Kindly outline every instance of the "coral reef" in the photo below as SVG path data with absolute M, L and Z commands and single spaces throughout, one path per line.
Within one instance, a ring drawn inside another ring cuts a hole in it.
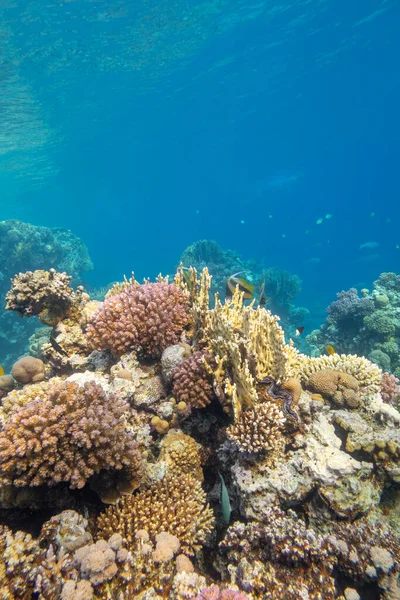
M 218 296 L 210 307 L 211 278 L 207 270 L 179 269 L 173 284 L 159 276 L 157 283 L 140 285 L 132 278 L 112 287 L 103 304 L 92 302 L 84 291 L 71 291 L 65 309 L 52 312 L 59 300 L 50 288 L 37 306 L 57 316 L 39 356 L 28 360 L 40 370 L 27 369 L 26 356 L 18 367 L 18 380 L 3 376 L 0 413 L 0 519 L 0 596 L 6 599 L 117 600 L 129 599 L 215 600 L 347 600 L 399 598 L 400 582 L 400 444 L 397 379 L 366 358 L 349 353 L 308 357 L 286 341 L 278 316 L 255 303 L 245 304 L 239 288 L 223 303 Z M 387 287 L 374 296 L 374 312 L 356 317 L 363 320 L 394 305 L 399 282 L 388 276 L 378 284 Z M 330 313 L 338 319 L 350 297 L 342 296 Z M 289 304 L 296 287 L 294 280 L 287 290 Z M 344 319 L 355 317 L 349 309 Z
M 321 328 L 313 331 L 306 339 L 312 350 L 312 354 L 319 355 L 324 351 L 326 345 L 331 345 L 339 352 L 356 354 L 367 357 L 384 371 L 388 371 L 396 376 L 400 377 L 400 321 L 399 317 L 400 303 L 399 275 L 392 273 L 382 273 L 379 279 L 374 282 L 372 293 L 365 289 L 361 291 L 361 298 L 355 288 L 338 293 L 338 300 L 332 303 L 327 309 L 328 315 L 326 322 Z
M 128 285 L 121 293 L 109 296 L 94 315 L 88 327 L 88 338 L 95 349 L 109 349 L 118 356 L 132 349 L 141 351 L 146 355 L 157 359 L 167 347 L 180 341 L 180 337 L 183 331 L 190 323 L 187 296 L 174 284 L 169 284 L 165 282 L 158 282 L 139 285 Z

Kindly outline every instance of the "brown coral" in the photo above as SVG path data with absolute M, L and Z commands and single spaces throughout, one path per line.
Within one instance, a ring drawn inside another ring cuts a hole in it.
M 275 450 L 282 447 L 283 438 L 282 433 L 282 428 L 285 421 L 284 415 L 277 405 L 271 402 L 267 402 L 258 406 L 254 409 L 249 409 L 241 413 L 236 422 L 228 428 L 227 433 L 228 437 L 239 447 L 240 451 L 254 453 Z
M 109 349 L 117 356 L 133 349 L 140 350 L 146 355 L 157 359 L 166 347 L 178 343 L 183 330 L 187 327 L 190 321 L 188 297 L 174 284 L 169 284 L 165 282 L 159 282 L 140 285 L 127 285 L 122 292 L 106 299 L 103 305 L 94 315 L 88 327 L 87 335 L 93 347 L 97 349 Z
M 332 401 L 337 405 L 342 406 L 346 406 L 350 408 L 356 408 L 360 405 L 360 400 L 357 394 L 359 388 L 358 381 L 351 374 L 341 371 L 337 371 L 330 369 L 322 369 L 312 374 L 309 378 L 306 387 L 315 393 L 320 394 Z
M 82 387 L 75 383 L 69 382 L 54 385 L 49 390 L 45 399 L 35 399 L 11 414 L 0 434 L 0 480 L 2 484 L 26 485 L 35 486 L 44 484 L 54 485 L 60 482 L 68 482 L 71 488 L 82 487 L 90 476 L 104 469 L 140 466 L 140 456 L 133 438 L 133 433 L 126 428 L 123 417 L 127 407 L 124 401 L 113 395 L 106 395 L 100 386 L 92 382 Z
M 54 325 L 63 318 L 66 312 L 73 302 L 74 292 L 70 286 L 70 282 L 72 278 L 65 273 L 57 273 L 54 268 L 47 271 L 39 270 L 20 273 L 13 278 L 11 288 L 6 296 L 6 310 L 13 310 L 24 316 L 38 316 L 41 322 L 47 325 Z
M 43 380 L 45 375 L 45 367 L 43 361 L 32 356 L 25 356 L 15 362 L 12 368 L 12 377 L 19 383 L 26 384 L 39 382 Z
M 152 486 L 133 495 L 121 498 L 117 504 L 109 507 L 98 517 L 98 530 L 99 536 L 106 538 L 118 531 L 128 542 L 129 546 L 134 544 L 136 532 L 143 529 L 147 530 L 153 540 L 157 534 L 163 531 L 178 537 L 183 552 L 191 554 L 198 549 L 205 540 L 208 533 L 212 530 L 214 519 L 212 510 L 206 503 L 206 498 L 200 484 L 191 477 L 184 475 L 173 477 L 167 477 Z
M 213 395 L 213 388 L 210 376 L 207 371 L 205 362 L 207 358 L 202 351 L 196 351 L 190 356 L 178 364 L 174 372 L 173 379 L 173 392 L 178 401 L 182 401 L 195 408 L 202 408 L 211 402 Z

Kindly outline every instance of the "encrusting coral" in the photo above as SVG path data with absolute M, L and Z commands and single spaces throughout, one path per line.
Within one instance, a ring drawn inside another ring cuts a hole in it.
M 187 475 L 166 477 L 147 489 L 141 490 L 135 494 L 121 498 L 117 504 L 109 507 L 98 517 L 98 535 L 107 539 L 113 533 L 118 532 L 127 540 L 128 544 L 132 544 L 138 531 L 144 529 L 149 532 L 151 539 L 155 539 L 156 535 L 162 531 L 172 534 L 179 539 L 182 549 L 185 553 L 192 554 L 204 543 L 213 526 L 214 521 L 213 512 L 206 503 L 206 497 L 199 482 Z
M 87 330 L 87 334 L 90 342 L 94 348 L 111 350 L 114 354 L 119 355 L 131 350 L 139 350 L 145 355 L 154 358 L 159 358 L 165 348 L 179 342 L 181 334 L 190 322 L 188 297 L 176 284 L 163 282 L 128 285 L 119 293 L 109 297 L 93 316 Z
M 140 465 L 140 456 L 131 433 L 125 425 L 124 418 L 127 406 L 122 400 L 113 395 L 107 395 L 98 384 L 88 383 L 81 387 L 75 383 L 68 382 L 54 385 L 48 389 L 44 399 L 36 398 L 9 415 L 0 434 L 0 480 L 2 484 L 37 486 L 43 484 L 54 485 L 60 482 L 68 482 L 71 488 L 81 488 L 90 476 L 104 469 L 121 469 Z

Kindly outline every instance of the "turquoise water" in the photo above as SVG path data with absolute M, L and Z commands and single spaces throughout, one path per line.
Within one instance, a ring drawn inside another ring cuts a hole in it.
M 264 1 L 251 3 L 236 0 L 208 2 L 172 1 L 154 2 L 100 1 L 28 2 L 0 2 L 1 73 L 0 194 L 2 219 L 16 218 L 39 225 L 69 228 L 87 244 L 96 269 L 87 278 L 94 285 L 104 284 L 134 270 L 139 277 L 173 271 L 185 246 L 201 238 L 213 239 L 243 256 L 299 274 L 303 282 L 303 304 L 326 306 L 339 290 L 353 285 L 370 287 L 381 271 L 398 270 L 400 236 L 398 232 L 400 182 L 398 175 L 400 127 L 399 106 L 400 84 L 398 72 L 400 7 L 398 0 L 365 0 L 361 2 L 336 2 L 332 0 Z

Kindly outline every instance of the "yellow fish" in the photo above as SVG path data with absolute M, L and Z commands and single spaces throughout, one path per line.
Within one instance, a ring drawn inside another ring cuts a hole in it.
M 3 376 L 4 374 L 4 370 L 2 366 L 0 366 L 0 376 Z
M 331 345 L 327 345 L 326 348 L 326 350 L 329 356 L 331 356 L 335 354 L 335 350 L 333 346 Z
M 242 272 L 239 272 L 229 277 L 226 281 L 226 294 L 229 298 L 233 293 L 238 285 L 240 291 L 242 292 L 245 299 L 249 299 L 253 298 L 254 294 L 254 284 L 247 282 L 247 280 L 243 278 L 238 276 Z

